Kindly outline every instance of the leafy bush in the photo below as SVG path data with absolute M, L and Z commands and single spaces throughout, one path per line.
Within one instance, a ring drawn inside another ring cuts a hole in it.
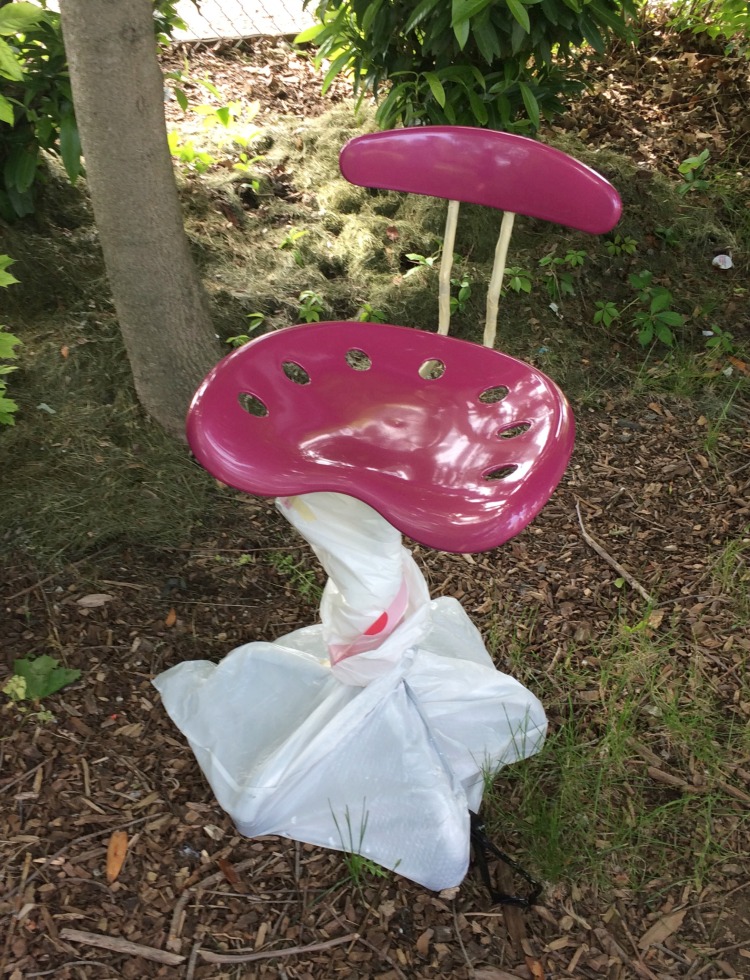
M 10 221 L 34 212 L 34 185 L 38 177 L 42 150 L 59 155 L 70 180 L 73 184 L 82 172 L 81 151 L 59 14 L 46 8 L 46 0 L 4 3 L 0 0 L 0 218 Z M 154 7 L 154 30 L 159 41 L 166 44 L 175 28 L 185 26 L 176 11 L 176 0 L 156 0 Z
M 565 98 L 582 89 L 584 83 L 575 71 L 584 44 L 602 53 L 611 35 L 627 35 L 627 17 L 635 11 L 631 0 L 451 0 L 423 0 L 416 4 L 404 0 L 317 0 L 315 11 L 319 23 L 296 37 L 297 43 L 315 43 L 318 62 L 331 62 L 324 79 L 324 91 L 338 73 L 352 71 L 355 94 L 370 92 L 380 101 L 376 120 L 382 128 L 423 123 L 469 124 L 516 132 L 537 130 L 542 117 L 549 118 L 563 111 Z
M 17 410 L 17 404 L 11 399 L 6 396 L 7 387 L 4 377 L 15 370 L 14 366 L 4 363 L 17 357 L 13 348 L 21 342 L 15 336 L 6 332 L 0 323 L 0 425 L 14 425 L 13 415 Z M 12 274 L 6 271 L 13 260 L 6 255 L 0 255 L 0 287 L 6 287 L 18 281 Z
M 728 50 L 737 51 L 750 59 L 750 4 L 745 0 L 678 0 L 673 4 L 671 24 L 679 30 L 689 30 L 695 34 L 705 33 L 712 38 L 723 38 L 727 43 Z
M 60 156 L 70 179 L 74 182 L 80 174 L 80 147 L 58 14 L 34 3 L 19 2 L 0 7 L 0 34 L 12 38 L 0 46 L 0 119 L 3 124 L 0 130 L 0 216 L 8 221 L 34 212 L 33 186 L 37 177 L 41 150 L 52 151 Z

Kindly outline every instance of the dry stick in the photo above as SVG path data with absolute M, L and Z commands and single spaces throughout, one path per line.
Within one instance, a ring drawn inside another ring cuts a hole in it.
M 438 296 L 439 308 L 439 315 L 438 334 L 446 336 L 449 332 L 450 320 L 450 276 L 452 265 L 459 207 L 460 202 L 451 200 L 448 206 L 442 254 L 439 272 L 439 292 Z
M 200 948 L 200 942 L 196 942 L 192 947 L 188 962 L 185 978 L 185 980 L 193 980 L 196 965 Z
M 47 758 L 35 766 L 16 777 L 0 785 L 0 793 L 2 793 L 23 781 L 29 776 L 37 772 L 42 767 L 48 763 L 51 759 Z
M 596 927 L 593 934 L 598 938 L 604 949 L 610 955 L 615 955 L 620 959 L 622 963 L 631 967 L 637 975 L 645 980 L 657 980 L 656 976 L 640 959 L 636 960 L 629 956 L 619 943 L 617 942 L 608 930 L 602 927 Z
M 66 928 L 59 933 L 62 939 L 123 954 L 139 956 L 148 960 L 167 965 L 180 965 L 186 961 L 186 956 L 115 937 L 72 929 Z
M 486 316 L 483 345 L 494 349 L 497 326 L 499 300 L 506 264 L 509 245 L 515 217 L 513 212 L 506 211 L 503 215 L 499 237 L 496 246 L 492 272 L 486 299 Z
M 169 928 L 167 945 L 172 946 L 180 941 L 180 935 L 182 930 L 181 919 L 187 905 L 211 886 L 226 879 L 225 873 L 221 870 L 200 881 L 188 880 L 183 886 L 183 890 L 175 905 Z M 235 865 L 234 869 L 238 874 L 248 868 L 252 867 L 257 861 L 257 857 L 251 857 Z M 256 871 L 259 873 L 274 859 L 270 859 Z M 246 901 L 252 901 L 252 897 L 244 896 Z
M 636 579 L 621 565 L 600 545 L 594 540 L 586 530 L 584 526 L 580 508 L 580 502 L 576 501 L 576 510 L 582 535 L 586 544 L 588 544 L 592 549 L 618 572 L 618 574 L 650 604 L 654 604 L 654 599 Z
M 357 941 L 361 938 L 357 932 L 324 942 L 303 946 L 299 946 L 276 950 L 261 951 L 239 950 L 234 953 L 216 953 L 202 948 L 198 949 L 198 954 L 205 962 L 228 965 L 296 955 L 313 953 L 326 950 L 336 946 Z

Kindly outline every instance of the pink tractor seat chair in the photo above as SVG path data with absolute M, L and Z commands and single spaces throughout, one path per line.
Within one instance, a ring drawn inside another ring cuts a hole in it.
M 353 138 L 339 156 L 343 175 L 354 184 L 444 197 L 450 200 L 440 275 L 438 334 L 396 325 L 337 321 L 292 326 L 264 336 L 229 354 L 211 371 L 195 395 L 187 419 L 188 440 L 197 460 L 219 480 L 250 494 L 286 497 L 314 491 L 339 491 L 366 502 L 404 534 L 433 549 L 464 553 L 490 550 L 518 534 L 540 511 L 561 479 L 573 450 L 574 424 L 569 405 L 557 385 L 534 367 L 494 350 L 497 309 L 513 219 L 516 212 L 598 234 L 613 228 L 622 209 L 616 190 L 596 172 L 558 150 L 521 136 L 470 128 L 436 126 L 377 133 Z M 459 200 L 505 210 L 488 297 L 485 346 L 448 337 L 450 270 Z

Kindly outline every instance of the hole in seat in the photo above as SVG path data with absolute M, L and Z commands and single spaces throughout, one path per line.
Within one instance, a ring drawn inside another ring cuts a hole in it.
M 365 352 L 360 349 L 350 349 L 345 356 L 346 363 L 353 369 L 359 371 L 365 371 L 370 369 L 372 365 L 371 359 Z
M 253 394 L 246 392 L 241 392 L 238 397 L 239 404 L 249 415 L 256 417 L 264 417 L 268 415 L 268 408 L 262 400 Z
M 507 464 L 498 467 L 484 474 L 484 479 L 492 482 L 505 479 L 517 470 L 518 467 L 513 464 Z
M 300 385 L 306 385 L 310 383 L 310 376 L 304 368 L 296 362 L 290 361 L 285 361 L 282 365 L 282 370 L 286 377 L 294 383 Z
M 426 380 L 436 380 L 444 375 L 446 368 L 445 363 L 438 359 L 434 358 L 430 358 L 421 365 L 418 372 L 421 377 Z
M 505 439 L 513 438 L 527 432 L 531 427 L 530 423 L 524 422 L 500 429 L 497 433 L 498 437 Z
M 493 404 L 501 401 L 508 395 L 509 389 L 503 385 L 496 385 L 485 389 L 479 396 L 479 401 L 485 404 Z

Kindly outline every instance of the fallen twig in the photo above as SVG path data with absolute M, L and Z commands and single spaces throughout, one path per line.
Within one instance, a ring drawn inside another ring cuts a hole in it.
M 310 945 L 263 951 L 247 950 L 240 949 L 232 953 L 217 953 L 202 948 L 198 949 L 198 954 L 205 962 L 229 965 L 274 958 L 313 953 L 326 950 L 336 946 L 354 942 L 360 939 L 359 933 L 351 933 L 351 934 L 324 942 Z
M 654 599 L 636 579 L 600 545 L 592 538 L 585 528 L 582 517 L 580 507 L 580 503 L 576 501 L 576 509 L 582 536 L 585 542 L 601 557 L 634 589 L 650 604 L 654 604 Z
M 118 953 L 139 956 L 148 960 L 166 965 L 181 965 L 187 959 L 184 955 L 178 954 L 115 937 L 72 929 L 66 928 L 60 931 L 60 937 L 64 940 L 109 950 Z
M 645 980 L 657 980 L 656 976 L 643 962 L 640 958 L 634 959 L 630 956 L 614 938 L 608 930 L 602 927 L 598 927 L 594 929 L 594 934 L 599 940 L 604 950 L 610 955 L 614 955 L 619 958 L 624 965 L 631 967 L 637 975 Z

